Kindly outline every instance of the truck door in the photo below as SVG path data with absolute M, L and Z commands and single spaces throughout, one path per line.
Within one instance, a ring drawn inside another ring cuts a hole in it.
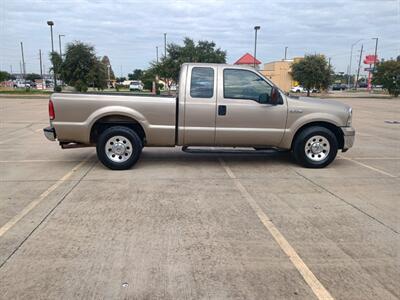
M 195 65 L 189 65 L 187 73 L 185 95 L 184 124 L 184 145 L 205 145 L 207 146 L 214 145 L 215 139 L 216 97 L 217 68 L 215 67 Z
M 217 111 L 216 124 L 216 146 L 277 146 L 281 140 L 283 136 L 285 128 L 287 115 L 287 108 L 285 103 L 277 105 L 271 102 L 272 85 L 257 73 L 250 70 L 228 67 L 220 67 L 218 76 L 219 80 L 218 89 Z

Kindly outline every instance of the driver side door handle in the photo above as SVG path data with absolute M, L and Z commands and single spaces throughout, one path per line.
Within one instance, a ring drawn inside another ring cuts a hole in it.
M 218 115 L 222 116 L 226 115 L 227 110 L 226 105 L 219 105 L 218 108 Z

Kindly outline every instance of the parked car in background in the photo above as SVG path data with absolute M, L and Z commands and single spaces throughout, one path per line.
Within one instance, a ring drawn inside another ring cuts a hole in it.
M 338 91 L 342 90 L 342 91 L 347 89 L 347 85 L 345 84 L 339 83 L 334 84 L 332 86 L 332 90 L 334 91 Z
M 14 82 L 14 88 L 30 88 L 31 86 L 29 82 L 27 80 L 26 82 L 24 81 L 18 80 Z
M 289 91 L 296 93 L 307 93 L 307 89 L 301 86 L 294 86 L 296 87 L 291 87 L 293 88 Z M 311 88 L 310 91 L 310 93 L 319 93 L 320 91 L 316 88 Z
M 141 91 L 143 90 L 143 86 L 141 81 L 131 81 L 130 85 L 129 86 L 129 90 L 132 91 Z
M 294 86 L 296 87 L 292 87 L 290 91 L 296 93 L 302 93 L 306 92 L 306 88 L 305 90 L 302 86 Z
M 359 82 L 358 87 L 361 88 L 367 88 L 368 87 L 368 83 L 366 82 Z
M 184 63 L 181 68 L 179 84 L 179 97 L 144 95 L 133 95 L 61 93 L 52 94 L 49 103 L 50 126 L 44 129 L 45 136 L 52 141 L 58 139 L 62 148 L 72 148 L 88 146 L 95 146 L 99 160 L 110 169 L 127 169 L 134 165 L 139 158 L 143 147 L 167 147 L 182 146 L 185 152 L 192 146 L 269 148 L 291 150 L 296 160 L 305 167 L 320 168 L 327 166 L 335 159 L 338 150 L 346 151 L 353 146 L 355 132 L 352 126 L 352 110 L 348 105 L 330 100 L 312 99 L 305 97 L 292 98 L 287 96 L 269 80 L 252 68 L 234 65 L 191 63 Z

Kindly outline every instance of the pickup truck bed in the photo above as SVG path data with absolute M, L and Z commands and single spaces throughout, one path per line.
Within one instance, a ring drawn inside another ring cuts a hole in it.
M 58 138 L 61 143 L 67 143 L 71 142 L 83 144 L 91 144 L 91 132 L 95 123 L 112 123 L 110 122 L 136 124 L 146 128 L 146 145 L 151 146 L 175 146 L 175 129 L 177 101 L 175 97 L 155 96 L 144 96 L 117 94 L 89 94 L 67 93 L 56 93 L 51 96 L 54 106 L 54 112 L 57 117 L 52 123 Z

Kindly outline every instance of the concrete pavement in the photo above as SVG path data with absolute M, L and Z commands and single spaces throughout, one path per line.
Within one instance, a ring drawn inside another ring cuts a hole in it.
M 144 149 L 142 158 L 132 170 L 117 172 L 110 171 L 97 162 L 93 148 L 62 150 L 57 145 L 44 139 L 40 129 L 48 124 L 46 99 L 20 99 L 1 97 L 0 160 L 1 171 L 0 204 L 0 299 L 65 299 L 86 298 L 119 299 L 321 299 L 325 291 L 334 299 L 396 299 L 400 297 L 399 223 L 400 125 L 385 123 L 385 120 L 399 120 L 400 102 L 394 99 L 340 99 L 354 108 L 354 126 L 357 131 L 355 147 L 346 153 L 340 153 L 333 165 L 321 170 L 305 169 L 295 165 L 287 154 L 187 154 L 176 148 Z

